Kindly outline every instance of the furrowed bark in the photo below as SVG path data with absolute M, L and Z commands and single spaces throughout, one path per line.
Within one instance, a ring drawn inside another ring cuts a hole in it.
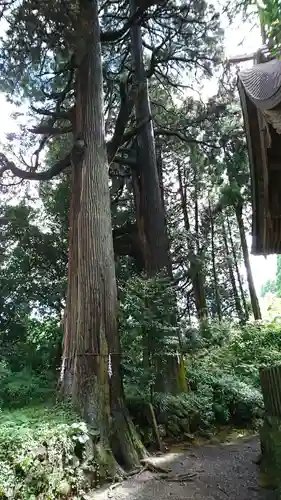
M 143 59 L 143 51 L 141 29 L 139 25 L 133 25 L 130 30 L 131 38 L 131 51 L 135 69 L 134 82 L 138 89 L 138 96 L 135 107 L 137 124 L 144 123 L 139 132 L 137 139 L 137 149 L 138 157 L 136 173 L 138 188 L 139 205 L 140 213 L 136 215 L 139 221 L 140 235 L 140 239 L 145 247 L 143 252 L 145 257 L 145 268 L 148 275 L 152 276 L 159 272 L 164 271 L 168 272 L 170 266 L 169 245 L 165 223 L 165 215 L 161 195 L 157 166 L 154 135 L 152 120 L 148 120 L 151 114 L 147 79 Z M 130 0 L 131 16 L 134 15 L 138 8 L 136 0 Z
M 61 376 L 62 392 L 70 397 L 74 406 L 80 413 L 98 432 L 100 454 L 108 463 L 110 471 L 114 473 L 117 467 L 114 457 L 124 466 L 132 467 L 139 463 L 139 458 L 145 452 L 130 419 L 125 406 L 120 367 L 120 348 L 117 327 L 117 299 L 108 179 L 108 164 L 104 132 L 101 51 L 99 39 L 98 6 L 96 1 L 80 0 L 81 36 L 85 36 L 87 43 L 87 50 L 77 71 L 77 86 L 75 131 L 78 138 L 82 138 L 86 146 L 83 158 L 73 166 L 73 184 L 70 231 L 69 272 L 68 294 L 65 327 L 65 337 Z

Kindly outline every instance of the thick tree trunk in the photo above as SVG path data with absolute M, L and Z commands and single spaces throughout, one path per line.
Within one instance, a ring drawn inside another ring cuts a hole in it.
M 241 322 L 243 322 L 244 318 L 243 310 L 241 304 L 240 299 L 237 288 L 236 283 L 235 277 L 232 265 L 232 261 L 229 249 L 225 227 L 224 222 L 222 224 L 222 231 L 225 250 L 226 255 L 226 259 L 229 272 L 229 276 L 232 288 L 234 301 L 237 315 Z
M 60 378 L 62 395 L 65 398 L 71 397 L 72 387 L 74 376 L 74 365 L 73 361 L 75 356 L 75 342 L 78 301 L 78 238 L 78 216 L 80 208 L 81 174 L 81 169 L 78 164 L 72 163 L 71 192 L 69 218 L 69 243 L 68 266 L 68 281 L 65 312 L 64 317 L 64 348 L 63 352 Z
M 80 39 L 84 38 L 86 46 L 77 74 L 76 101 L 76 136 L 84 141 L 85 147 L 84 157 L 80 164 L 73 164 L 72 200 L 71 208 L 68 294 L 61 379 L 63 393 L 70 398 L 80 413 L 99 433 L 99 444 L 101 452 L 113 469 L 116 465 L 111 450 L 121 463 L 131 467 L 138 463 L 139 455 L 144 451 L 137 437 L 125 408 L 122 383 L 120 373 L 120 349 L 116 318 L 117 314 L 117 300 L 108 179 L 108 168 L 104 134 L 101 55 L 97 1 L 80 0 Z
M 261 312 L 257 295 L 254 283 L 250 261 L 248 248 L 246 238 L 244 225 L 242 212 L 243 206 L 242 208 L 242 203 L 238 203 L 235 209 L 237 221 L 239 229 L 242 250 L 246 272 L 251 302 L 253 314 L 256 321 L 257 320 L 262 319 Z
M 212 266 L 214 282 L 215 293 L 216 311 L 217 316 L 219 321 L 223 320 L 222 319 L 221 304 L 220 297 L 218 280 L 216 268 L 215 255 L 215 251 L 214 230 L 214 221 L 212 216 L 210 200 L 209 202 L 209 208 L 211 216 L 211 248 L 212 262 Z
M 242 301 L 245 314 L 245 321 L 248 321 L 249 317 L 249 312 L 244 290 L 240 272 L 238 264 L 237 254 L 236 251 L 232 236 L 231 226 L 230 223 L 228 215 L 227 217 L 227 224 L 229 236 L 230 246 L 231 244 L 231 250 L 233 257 L 235 268 L 239 286 L 240 294 L 242 298 Z
M 141 128 L 138 135 L 137 144 L 138 163 L 137 168 L 137 172 L 139 199 L 139 215 L 137 212 L 137 219 L 139 219 L 140 235 L 140 239 L 145 247 L 144 251 L 145 259 L 145 270 L 149 276 L 154 276 L 156 273 L 164 271 L 168 274 L 170 266 L 169 245 L 165 222 L 165 215 L 162 201 L 156 157 L 154 134 L 152 122 L 147 80 L 145 70 L 143 59 L 143 51 L 141 31 L 140 25 L 136 24 L 131 27 L 131 50 L 134 67 L 134 83 L 138 88 L 138 96 L 135 107 L 136 111 L 136 119 L 137 123 L 147 121 Z M 134 14 L 138 6 L 137 0 L 130 0 L 131 15 Z

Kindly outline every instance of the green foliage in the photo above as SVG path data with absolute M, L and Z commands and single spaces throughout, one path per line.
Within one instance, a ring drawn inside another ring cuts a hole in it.
M 207 344 L 196 356 L 192 356 L 192 361 L 202 366 L 204 370 L 209 368 L 209 371 L 215 370 L 219 367 L 225 371 L 228 370 L 228 373 L 237 375 L 242 380 L 259 388 L 259 366 L 267 366 L 279 362 L 281 347 L 281 325 L 279 320 L 271 323 L 250 323 L 242 327 L 231 325 L 224 325 L 225 337 L 219 346 L 210 347 L 210 339 Z M 216 340 L 218 327 L 215 326 L 214 333 Z
M 77 421 L 77 416 L 65 407 L 35 407 L 24 410 L 11 412 L 3 412 L 1 416 L 0 439 L 0 499 L 7 500 L 54 500 L 72 497 L 78 500 L 89 487 L 95 485 L 99 479 L 99 471 L 93 455 L 88 449 L 91 442 L 91 432 L 83 422 Z M 86 478 L 86 470 L 88 482 Z
M 276 281 L 274 280 L 267 280 L 265 284 L 262 285 L 261 290 L 261 297 L 265 297 L 266 295 L 266 294 L 270 293 L 275 295 L 276 293 Z
M 1 362 L 0 367 L 0 408 L 20 408 L 32 404 L 36 404 L 40 401 L 46 401 L 54 396 L 55 382 L 53 373 L 41 375 L 24 367 L 21 371 L 15 372 L 11 371 L 4 362 Z
M 261 415 L 262 403 L 259 380 L 259 367 L 264 366 L 269 366 L 280 362 L 281 344 L 281 323 L 276 321 L 271 323 L 254 323 L 243 326 L 224 324 L 220 325 L 213 323 L 203 330 L 197 345 L 197 350 L 190 355 L 187 364 L 187 374 L 192 390 L 199 394 L 203 387 L 208 387 L 212 393 L 214 417 L 217 422 L 224 423 L 246 424 Z
M 164 355 L 171 355 L 176 353 L 178 349 L 178 328 L 174 325 L 175 303 L 175 292 L 168 279 L 159 277 L 148 279 L 133 275 L 127 282 L 120 294 L 120 327 L 123 358 L 123 367 L 125 384 L 129 390 L 133 387 L 133 391 L 148 395 L 155 381 L 155 363 Z
M 259 366 L 269 366 L 280 362 L 281 344 L 281 323 L 276 321 L 272 323 L 265 323 L 257 322 L 243 326 L 225 323 L 214 323 L 203 325 L 199 331 L 186 330 L 188 334 L 196 337 L 197 341 L 188 343 L 187 347 L 189 354 L 185 356 L 186 372 L 190 390 L 187 394 L 174 395 L 167 393 L 155 393 L 152 399 L 158 423 L 164 427 L 164 432 L 168 435 L 182 438 L 186 434 L 219 425 L 251 426 L 263 416 L 263 403 L 259 380 Z M 129 408 L 144 439 L 148 442 L 153 438 L 146 430 L 151 428 L 146 409 L 149 398 L 144 391 L 139 390 L 138 394 L 132 391 L 134 384 L 129 382 L 129 390 L 127 394 Z
M 214 417 L 212 397 L 212 393 L 207 386 L 202 386 L 200 393 L 192 392 L 184 394 L 174 395 L 167 393 L 155 393 L 152 401 L 158 425 L 164 434 L 173 437 L 182 438 L 187 434 L 203 429 L 209 428 L 214 422 Z M 153 440 L 153 436 L 151 433 L 151 421 L 150 414 L 147 409 L 147 400 L 140 396 L 134 396 L 130 395 L 127 400 L 128 407 L 141 436 L 146 445 L 150 445 Z
M 224 185 L 221 189 L 222 198 L 225 205 L 235 205 L 240 198 L 241 198 L 240 187 L 235 179 L 231 184 Z
M 262 4 L 257 3 L 260 19 L 266 30 L 267 34 L 274 42 L 274 47 L 271 51 L 278 56 L 280 55 L 281 39 L 281 17 L 280 2 L 277 0 L 264 0 Z
M 213 393 L 213 409 L 216 422 L 225 424 L 230 422 L 239 425 L 246 425 L 261 417 L 262 415 L 263 402 L 261 392 L 250 385 L 243 382 L 233 375 L 225 375 L 222 377 L 213 379 L 212 383 Z
M 187 418 L 189 425 L 189 431 L 194 432 L 202 428 L 208 427 L 214 423 L 214 416 L 212 406 L 212 394 L 207 386 L 202 386 L 199 391 L 175 396 L 164 394 L 157 394 L 155 397 L 154 402 L 157 412 L 159 422 L 166 424 L 168 428 L 171 420 L 181 428 L 186 426 L 185 421 Z M 184 419 L 184 423 L 180 422 Z M 185 427 L 185 432 L 188 430 Z
M 59 367 L 62 342 L 62 328 L 55 319 L 44 320 L 32 319 L 25 316 L 14 321 L 12 316 L 7 324 L 5 329 L 0 329 L 0 340 L 1 356 L 2 360 L 13 373 L 17 374 L 18 372 L 27 373 L 38 378 L 38 373 L 44 377 L 52 373 L 54 378 L 56 369 Z
M 39 213 L 26 204 L 22 203 L 18 206 L 0 206 L 0 216 L 3 221 L 1 225 L 2 237 L 1 245 L 0 276 L 1 297 L 0 302 L 0 329 L 7 316 L 11 316 L 13 308 L 17 308 L 17 316 L 20 310 L 28 314 L 33 308 L 42 315 L 52 316 L 61 314 L 66 285 L 67 245 L 64 232 L 61 227 L 60 234 L 54 224 L 46 230 L 46 213 L 44 221 Z M 45 225 L 43 230 L 41 225 Z
M 62 333 L 61 328 L 56 321 L 52 319 L 44 321 L 25 317 L 21 319 L 21 323 L 14 323 L 10 320 L 5 330 L 0 330 L 0 345 L 1 349 L 0 368 L 0 408 L 7 408 L 21 407 L 31 404 L 35 404 L 40 401 L 47 400 L 54 397 L 55 389 L 57 381 L 57 370 L 59 366 L 62 341 Z

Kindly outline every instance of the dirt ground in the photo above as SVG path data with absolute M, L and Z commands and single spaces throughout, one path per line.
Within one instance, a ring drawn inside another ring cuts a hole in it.
M 260 489 L 258 485 L 258 467 L 254 462 L 259 452 L 259 443 L 257 438 L 237 439 L 234 443 L 229 443 L 187 447 L 181 451 L 171 452 L 159 457 L 152 458 L 153 463 L 172 470 L 164 480 L 160 475 L 146 471 L 130 478 L 113 489 L 108 488 L 94 493 L 93 499 L 98 500 L 107 500 L 111 498 L 115 500 L 199 500 L 207 499 L 212 500 L 224 500 L 228 498 L 232 500 L 275 500 L 275 492 Z M 191 476 L 181 481 L 168 480 L 178 478 L 187 473 Z

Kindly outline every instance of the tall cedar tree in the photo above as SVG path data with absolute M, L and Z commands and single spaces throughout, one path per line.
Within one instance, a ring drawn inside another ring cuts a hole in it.
M 72 175 L 72 192 L 71 196 L 67 301 L 64 325 L 64 347 L 61 374 L 61 391 L 66 398 L 71 398 L 73 404 L 79 411 L 98 431 L 101 453 L 107 450 L 108 460 L 114 469 L 115 463 L 111 450 L 122 464 L 132 467 L 137 463 L 144 450 L 136 434 L 125 408 L 122 382 L 120 372 L 120 346 L 117 328 L 117 300 L 108 179 L 108 162 L 104 131 L 103 102 L 103 88 L 98 1 L 81 0 L 74 6 L 69 6 L 69 11 L 55 12 L 63 26 L 63 35 L 68 36 L 67 41 L 62 38 L 61 42 L 67 45 L 70 37 L 65 18 L 72 21 L 72 43 L 73 53 L 70 62 L 62 65 L 61 73 L 69 72 L 69 80 L 64 92 L 58 93 L 57 108 L 48 112 L 54 121 L 60 115 L 71 120 L 74 144 L 71 152 L 46 172 L 39 172 L 34 168 L 24 172 L 1 153 L 1 175 L 13 174 L 23 179 L 47 180 L 60 172 L 71 163 Z M 22 35 L 31 36 L 33 22 L 36 26 L 36 34 L 40 36 L 40 20 L 35 4 L 26 2 L 17 10 L 17 15 L 27 29 L 27 33 L 18 32 L 18 44 Z M 73 95 L 75 103 L 70 116 L 60 109 L 62 94 L 64 98 L 74 80 Z M 54 53 L 54 61 L 60 60 L 55 50 L 61 34 L 57 25 L 48 41 Z M 40 126 L 37 132 L 42 133 Z M 42 63 L 39 57 L 38 64 Z

